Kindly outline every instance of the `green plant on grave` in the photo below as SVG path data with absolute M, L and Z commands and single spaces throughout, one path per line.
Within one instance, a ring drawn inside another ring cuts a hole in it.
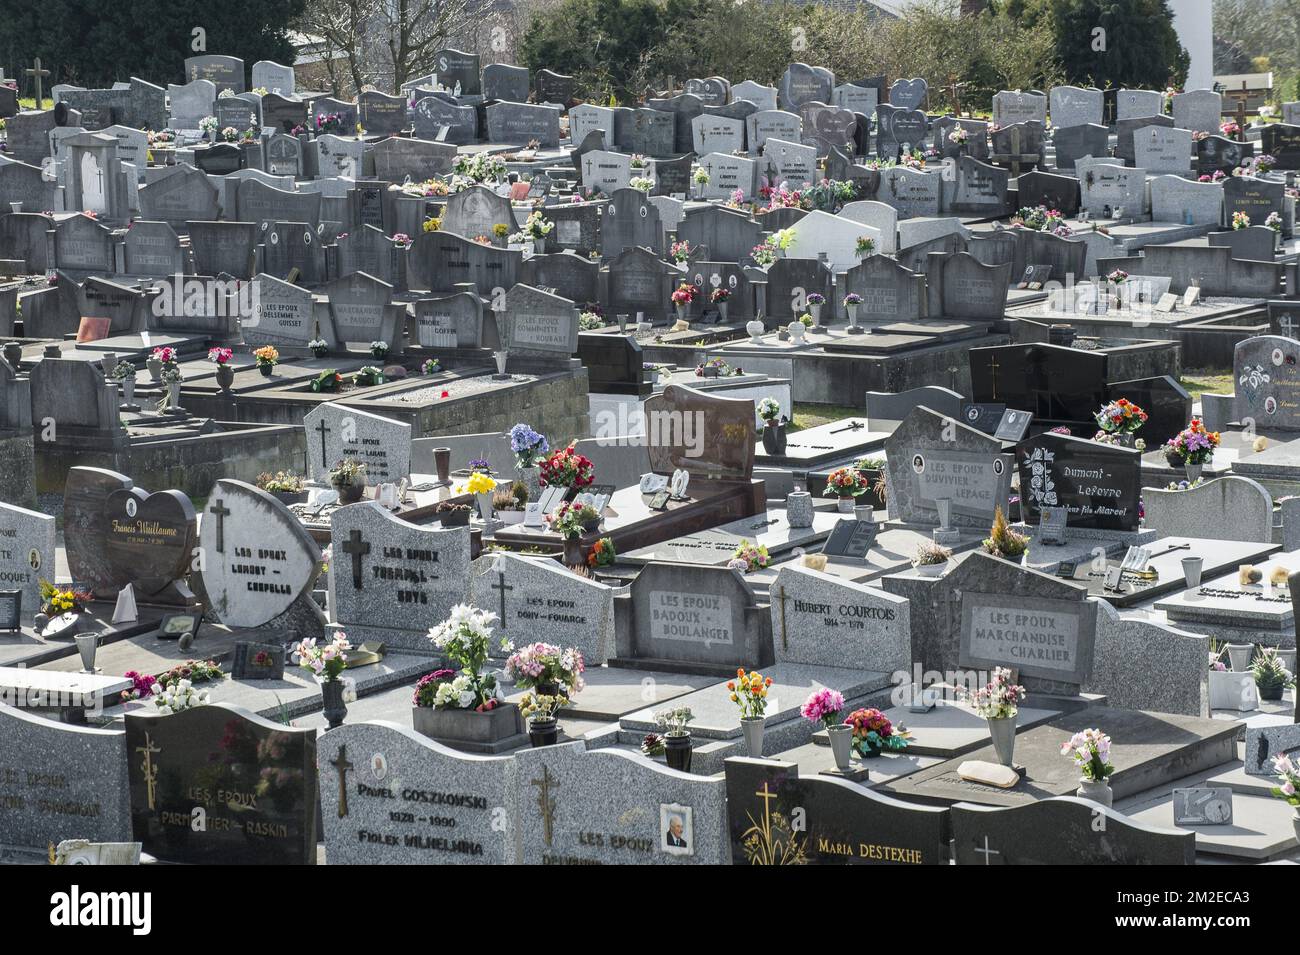
M 366 464 L 353 458 L 347 458 L 338 462 L 329 472 L 329 483 L 336 488 L 351 487 L 365 482 Z
M 1010 527 L 1000 506 L 995 507 L 995 514 L 989 537 L 982 542 L 983 549 L 991 555 L 1006 558 L 1022 557 L 1028 548 L 1029 538 Z
M 1275 648 L 1262 648 L 1251 664 L 1251 671 L 1257 687 L 1261 692 L 1294 686 L 1294 675 L 1286 669 Z

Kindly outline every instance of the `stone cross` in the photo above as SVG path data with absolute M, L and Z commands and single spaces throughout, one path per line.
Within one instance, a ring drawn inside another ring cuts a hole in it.
M 554 830 L 554 816 L 556 805 L 556 800 L 552 794 L 552 789 L 560 784 L 549 774 L 549 767 L 544 766 L 542 777 L 531 779 L 530 784 L 538 789 L 537 804 L 541 813 L 543 825 L 543 837 L 546 845 L 552 845 Z
M 153 755 L 161 752 L 161 748 L 157 746 L 152 742 L 150 734 L 146 731 L 144 745 L 136 747 L 135 751 L 143 756 L 141 767 L 143 771 L 147 790 L 147 807 L 151 810 L 156 809 L 156 792 L 157 768 L 152 759 Z
M 993 850 L 989 848 L 989 841 L 987 835 L 984 838 L 984 847 L 974 849 L 975 853 L 983 855 L 985 859 L 985 865 L 991 865 L 990 856 L 1001 854 L 999 850 Z
M 997 377 L 997 373 L 1000 366 L 995 357 L 992 357 L 989 362 L 988 367 L 991 374 L 992 397 L 995 401 L 997 398 L 997 388 L 998 384 Z
M 1285 337 L 1293 338 L 1297 337 L 1294 333 L 1297 326 L 1290 313 L 1286 313 L 1278 323 Z
M 359 590 L 363 588 L 363 582 L 361 566 L 361 558 L 370 552 L 371 547 L 369 543 L 362 540 L 362 535 L 360 529 L 352 529 L 349 535 L 349 540 L 342 545 L 343 552 L 350 555 L 352 559 L 352 574 L 354 587 Z
M 780 614 L 781 634 L 782 650 L 788 650 L 788 644 L 785 613 L 785 608 L 787 596 L 785 591 L 784 584 L 778 587 L 778 597 L 780 601 Z
M 327 467 L 328 464 L 326 456 L 327 452 L 326 443 L 326 434 L 333 430 L 328 427 L 323 417 L 316 429 L 320 433 L 321 439 L 321 455 L 322 467 Z
M 338 818 L 345 818 L 349 812 L 347 798 L 346 773 L 353 768 L 354 764 L 347 759 L 346 745 L 341 745 L 339 749 L 335 760 L 330 761 L 337 771 L 339 788 L 338 807 Z
M 208 508 L 208 512 L 212 514 L 216 517 L 216 553 L 224 553 L 224 518 L 231 513 L 230 509 L 225 506 L 223 501 L 218 499 Z
M 506 597 L 506 591 L 513 591 L 514 587 L 505 583 L 505 576 L 504 571 L 498 571 L 498 583 L 491 585 L 490 589 L 498 590 L 500 599 L 500 611 L 499 615 L 501 624 L 503 630 L 507 628 L 505 603 Z
M 42 68 L 42 63 L 40 58 L 36 57 L 33 63 L 33 67 L 25 70 L 25 74 L 34 78 L 35 88 L 35 101 L 37 111 L 43 109 L 43 78 L 50 76 L 50 70 Z

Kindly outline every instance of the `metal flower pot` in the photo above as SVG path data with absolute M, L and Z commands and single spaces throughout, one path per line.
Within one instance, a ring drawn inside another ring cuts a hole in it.
M 216 371 L 216 379 L 219 386 L 222 391 L 229 391 L 233 383 L 234 375 L 234 368 L 228 364 L 218 364 Z
M 559 732 L 558 722 L 554 717 L 545 719 L 533 719 L 528 722 L 528 734 L 532 747 L 536 748 L 557 744 Z
M 323 704 L 323 713 L 330 729 L 336 728 L 342 724 L 347 713 L 347 707 L 343 700 L 345 685 L 341 680 L 331 680 L 322 684 L 321 689 Z
M 991 718 L 987 720 L 992 739 L 992 743 L 999 763 L 1005 766 L 1012 767 L 1015 741 L 1016 725 L 1016 715 L 998 718 Z
M 670 768 L 689 773 L 691 769 L 693 749 L 690 734 L 678 736 L 670 735 L 664 737 L 666 763 Z
M 761 717 L 745 717 L 741 719 L 743 733 L 749 756 L 755 758 L 761 758 L 763 754 L 763 736 L 765 719 Z
M 852 727 L 846 724 L 827 726 L 830 745 L 837 769 L 845 771 L 851 767 Z

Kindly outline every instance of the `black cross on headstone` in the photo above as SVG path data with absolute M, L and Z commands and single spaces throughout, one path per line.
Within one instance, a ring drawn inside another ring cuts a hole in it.
M 326 440 L 326 434 L 333 430 L 328 427 L 323 417 L 316 429 L 320 434 L 321 440 L 321 455 L 322 467 L 328 467 Z
M 34 78 L 36 109 L 39 110 L 43 109 L 43 78 L 50 76 L 50 70 L 42 68 L 41 58 L 37 57 L 34 60 L 33 67 L 25 70 L 25 74 Z
M 216 516 L 216 544 L 215 548 L 217 553 L 224 553 L 224 518 L 231 514 L 230 508 L 225 507 L 223 500 L 218 499 L 208 508 L 208 512 Z
M 353 583 L 356 589 L 363 589 L 363 584 L 361 568 L 361 558 L 370 552 L 370 543 L 362 541 L 362 534 L 359 529 L 350 530 L 348 541 L 341 546 L 344 553 L 351 555 Z
M 337 813 L 339 818 L 345 818 L 349 813 L 347 798 L 346 773 L 355 765 L 347 759 L 346 745 L 341 745 L 339 749 L 335 760 L 330 761 L 337 771 L 339 788 Z
M 507 628 L 505 605 L 506 591 L 513 591 L 514 587 L 505 583 L 505 575 L 503 571 L 498 571 L 498 583 L 491 585 L 490 589 L 498 590 L 500 599 L 500 616 L 501 627 L 503 630 Z

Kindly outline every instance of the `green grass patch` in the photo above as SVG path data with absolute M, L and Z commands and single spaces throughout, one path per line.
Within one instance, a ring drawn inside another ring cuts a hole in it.
M 793 406 L 792 425 L 786 431 L 793 432 L 815 427 L 845 418 L 857 417 L 861 418 L 865 417 L 863 409 L 845 406 L 797 403 Z
M 1178 382 L 1189 392 L 1194 400 L 1199 399 L 1202 393 L 1208 392 L 1214 394 L 1230 394 L 1234 392 L 1233 380 L 1231 370 L 1213 369 L 1189 369 L 1184 371 Z

